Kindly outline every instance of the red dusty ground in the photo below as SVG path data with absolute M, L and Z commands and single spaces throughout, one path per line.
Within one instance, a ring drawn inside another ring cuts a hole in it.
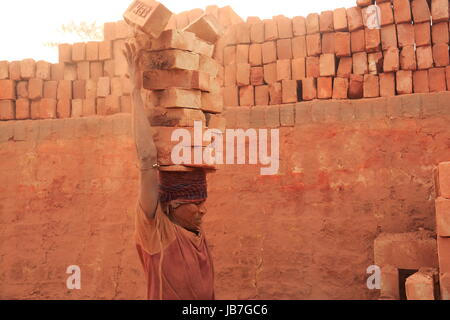
M 279 176 L 261 177 L 257 166 L 229 166 L 210 176 L 209 212 L 205 224 L 215 261 L 217 298 L 226 299 L 375 299 L 379 293 L 366 288 L 366 268 L 373 264 L 373 241 L 380 232 L 397 232 L 414 231 L 420 227 L 435 230 L 432 169 L 437 163 L 450 160 L 450 114 L 426 117 L 420 112 L 415 116 L 359 121 L 313 122 L 294 127 L 281 129 L 281 170 Z M 0 123 L 0 299 L 142 299 L 145 295 L 145 284 L 132 239 L 134 206 L 137 196 L 137 173 L 128 116 L 120 115 L 107 118 L 100 118 Z M 77 264 L 82 269 L 82 290 L 70 292 L 66 287 L 66 267 Z M 448 104 L 448 100 L 436 98 L 436 102 Z M 439 104 L 425 107 L 438 108 Z

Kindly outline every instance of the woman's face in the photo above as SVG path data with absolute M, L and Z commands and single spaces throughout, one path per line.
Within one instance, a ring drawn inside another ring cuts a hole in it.
M 196 232 L 200 231 L 202 223 L 203 216 L 206 214 L 207 210 L 205 205 L 205 201 L 200 201 L 196 202 L 176 200 L 170 202 L 172 215 L 176 222 L 182 227 L 188 230 Z

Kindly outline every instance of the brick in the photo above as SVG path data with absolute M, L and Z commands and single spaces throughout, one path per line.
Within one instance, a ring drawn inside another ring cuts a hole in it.
M 335 76 L 336 72 L 336 59 L 334 54 L 322 54 L 320 57 L 320 77 L 322 77 Z
M 242 86 L 248 86 L 250 83 L 250 69 L 251 69 L 250 65 L 245 63 L 240 63 L 242 64 L 237 64 L 236 81 L 237 85 L 241 87 Z
M 449 4 L 447 0 L 432 0 L 431 5 L 431 12 L 432 20 L 433 24 L 436 23 L 449 20 Z
M 169 88 L 169 89 L 162 91 L 159 97 L 158 105 L 163 108 L 178 108 L 201 109 L 201 91 L 197 90 L 192 90 L 176 88 Z
M 405 285 L 406 291 L 407 300 L 436 300 L 437 296 L 435 294 L 437 290 L 438 273 L 436 269 L 430 269 L 428 270 L 421 270 L 418 272 L 407 278 Z
M 94 41 L 91 41 L 86 43 L 86 60 L 89 61 L 95 61 L 99 60 L 99 43 Z
M 406 94 L 411 94 L 413 91 L 412 71 L 401 70 L 397 72 L 396 73 L 396 88 L 397 92 L 399 95 Z
M 333 11 L 333 20 L 334 30 L 337 31 L 347 31 L 348 29 L 347 17 L 347 13 L 345 8 L 338 8 Z
M 237 67 L 237 65 L 235 64 L 232 64 L 225 66 L 224 73 L 224 84 L 227 86 L 232 86 L 236 85 Z
M 67 64 L 64 66 L 63 75 L 63 80 L 71 80 L 69 81 L 77 80 L 78 74 L 77 65 L 75 64 L 73 65 Z
M 55 119 L 57 116 L 57 101 L 54 99 L 45 99 L 45 98 L 40 100 L 38 110 L 38 118 L 41 119 Z M 70 117 L 70 112 L 69 115 Z
M 254 87 L 252 86 L 247 86 L 243 87 L 240 87 L 239 90 L 239 102 L 240 106 L 254 106 Z
M 284 39 L 289 39 L 293 37 L 293 32 L 292 23 L 291 19 L 288 18 L 284 16 L 279 16 L 275 18 L 275 19 L 277 23 L 278 34 L 279 38 Z
M 307 57 L 306 60 L 306 77 L 309 78 L 318 78 L 320 75 L 320 61 L 319 57 Z
M 224 64 L 225 66 L 236 63 L 236 46 L 230 46 L 224 48 Z
M 101 78 L 100 77 L 97 83 L 97 97 L 105 97 L 109 95 L 110 95 L 111 91 L 110 90 L 110 78 L 104 77 Z
M 15 100 L 16 98 L 16 86 L 15 81 L 11 80 L 0 80 L 0 100 Z
M 21 61 L 20 62 L 20 68 L 21 78 L 26 80 L 37 77 L 36 76 L 36 64 L 34 60 L 32 59 L 25 59 Z
M 236 28 L 236 40 L 237 44 L 248 44 L 251 42 L 250 31 L 250 25 L 246 23 L 240 23 L 238 24 L 233 26 Z
M 422 46 L 424 47 L 420 47 L 416 48 L 416 50 L 417 66 L 419 70 L 428 69 L 432 68 L 433 66 L 433 59 L 432 50 L 431 46 Z
M 72 47 L 72 61 L 74 62 L 78 62 L 86 60 L 86 44 L 84 43 L 74 43 Z
M 101 77 L 105 76 L 104 75 L 104 73 L 103 62 L 91 62 L 90 65 L 90 79 L 97 80 Z
M 30 78 L 28 87 L 29 99 L 32 100 L 37 100 L 42 98 L 43 96 L 43 82 L 45 82 L 41 79 L 39 79 L 35 78 L 37 79 L 31 79 Z
M 59 59 L 58 59 L 60 63 L 71 63 L 72 61 L 72 46 L 69 44 L 59 44 L 58 47 Z
M 128 114 L 132 113 L 132 100 L 131 96 L 121 96 L 120 99 L 120 103 L 121 113 L 128 113 Z M 83 109 L 84 107 L 84 101 L 83 103 Z M 222 99 L 221 102 L 223 103 Z M 221 99 L 223 98 L 221 97 L 220 97 Z M 84 111 L 83 112 L 84 114 Z
M 203 15 L 184 29 L 184 31 L 192 32 L 200 39 L 212 44 L 214 44 L 223 33 L 223 31 L 219 24 L 217 20 L 212 16 Z
M 292 76 L 291 73 L 291 60 L 287 59 L 283 59 L 285 60 L 277 60 L 277 81 L 287 80 L 291 80 Z
M 312 100 L 317 98 L 317 90 L 316 79 L 314 78 L 306 78 L 301 81 L 302 83 L 302 99 L 306 101 Z
M 118 77 L 115 77 L 110 79 L 110 89 L 111 95 L 120 96 L 124 95 L 123 94 L 122 87 L 122 79 Z M 73 98 L 76 99 L 78 98 Z M 84 87 L 85 89 L 85 86 Z
M 14 120 L 15 118 L 15 101 L 11 100 L 0 100 L 0 120 Z
M 380 299 L 400 300 L 399 279 L 399 270 L 393 266 L 387 265 L 381 266 L 381 284 Z
M 438 237 L 438 241 L 439 263 L 439 268 L 441 273 L 450 273 L 450 238 L 448 238 Z
M 372 53 L 368 53 L 368 70 L 370 74 L 372 74 L 376 75 L 383 72 L 383 54 L 380 52 L 376 52 Z
M 86 99 L 96 99 L 97 97 L 97 81 L 93 80 L 87 80 L 86 83 L 85 93 Z
M 278 106 L 270 106 L 265 109 L 265 126 L 268 128 L 279 128 L 280 126 L 280 107 Z
M 237 45 L 236 50 L 236 63 L 248 63 L 249 61 L 249 45 L 245 45 L 240 44 L 242 45 Z
M 319 99 L 329 99 L 332 97 L 333 93 L 333 78 L 331 77 L 319 77 L 317 80 L 317 95 Z
M 264 64 L 266 64 L 276 62 L 277 58 L 277 53 L 276 44 L 274 41 L 271 41 L 263 43 L 262 48 L 263 65 Z
M 82 80 L 76 80 L 72 82 L 73 99 L 85 99 L 86 95 L 86 81 Z
M 319 19 L 320 27 L 320 31 L 321 33 L 334 32 L 334 26 L 333 15 L 333 11 L 323 11 L 325 12 L 321 12 Z
M 270 63 L 272 64 L 268 64 L 264 65 L 264 80 L 267 84 L 271 84 L 277 81 L 277 64 L 275 63 Z
M 357 53 L 353 54 L 353 73 L 356 74 L 362 75 L 368 73 L 367 53 L 363 52 L 359 52 L 361 53 Z
M 112 42 L 107 40 L 98 43 L 98 60 L 105 61 L 103 60 L 108 60 L 113 58 L 113 51 Z
M 415 24 L 418 23 L 429 22 L 431 14 L 430 9 L 428 5 L 427 0 L 412 0 L 411 4 L 413 19 Z
M 57 97 L 57 93 L 58 81 L 53 81 L 44 81 L 43 93 L 43 97 L 45 98 L 56 99 Z
M 9 62 L 7 61 L 0 61 L 0 80 L 8 79 L 9 77 Z
M 437 235 L 441 237 L 450 237 L 450 199 L 446 199 L 442 197 L 438 197 L 435 202 L 436 212 L 436 217 Z
M 429 74 L 429 84 L 430 92 L 438 92 L 447 91 L 446 82 L 445 68 L 432 68 L 428 70 Z
M 16 106 L 15 114 L 15 118 L 18 120 L 23 120 L 30 119 L 30 100 L 26 99 L 18 99 L 17 98 L 15 108 Z
M 82 80 L 86 80 L 90 79 L 90 63 L 86 61 L 82 61 L 84 62 L 78 62 L 77 65 L 77 78 L 75 79 Z
M 282 105 L 284 106 L 280 106 L 279 111 L 280 125 L 283 127 L 293 127 L 295 124 L 295 112 L 294 105 Z
M 278 27 L 276 21 L 271 19 L 267 19 L 263 20 L 264 24 L 265 34 L 264 39 L 267 43 L 267 41 L 272 41 L 278 39 Z
M 44 80 L 50 80 L 51 76 L 51 64 L 45 61 L 41 61 L 43 60 L 36 62 L 36 78 L 38 78 Z
M 320 32 L 320 28 L 319 15 L 316 13 L 310 13 L 312 14 L 308 14 L 306 18 L 306 29 L 307 35 L 309 35 L 316 34 Z
M 415 42 L 417 47 L 431 45 L 431 35 L 430 24 L 427 22 L 423 23 L 420 23 L 414 24 L 414 26 Z
M 292 47 L 293 57 L 294 59 L 299 58 L 303 58 L 307 56 L 307 51 L 306 36 L 300 36 L 292 39 Z
M 109 115 L 120 113 L 120 99 L 118 96 L 110 95 L 105 98 L 105 101 L 103 110 L 97 108 L 97 112 L 98 114 Z
M 364 77 L 364 82 L 363 87 L 364 97 L 367 98 L 372 98 L 377 97 L 380 95 L 379 90 L 379 80 L 378 76 L 369 74 L 365 74 Z
M 195 121 L 200 121 L 204 124 L 206 121 L 205 116 L 202 111 L 198 110 L 188 109 L 171 109 L 155 108 L 153 114 L 151 118 L 151 122 L 152 126 L 159 127 L 193 127 Z M 118 113 L 117 107 L 114 103 L 110 108 L 105 109 L 103 112 L 107 114 L 113 114 Z
M 321 46 L 322 44 L 322 53 L 330 53 L 334 54 L 335 52 L 335 33 L 326 33 L 322 35 L 322 41 Z
M 336 77 L 335 79 L 334 77 L 333 89 L 332 98 L 335 99 L 347 99 L 348 97 L 348 79 L 346 78 Z
M 417 71 L 413 71 L 413 85 L 414 93 L 429 93 L 429 87 L 428 70 L 421 70 Z
M 446 301 L 450 300 L 450 273 L 444 273 L 446 274 L 441 274 L 440 281 L 440 288 L 441 300 L 446 300 Z
M 365 31 L 365 42 L 366 52 L 376 52 L 381 50 L 381 39 L 380 30 L 378 29 L 372 29 L 366 28 Z
M 108 23 L 104 23 L 104 36 L 105 40 L 112 40 L 116 39 L 116 22 L 106 22 Z
M 292 103 L 297 102 L 298 98 L 297 97 L 297 81 L 295 80 L 282 80 L 282 103 Z
M 448 44 L 449 42 L 449 30 L 448 23 L 446 22 L 440 22 L 442 23 L 433 24 L 431 28 L 432 42 L 434 44 L 438 44 L 443 43 Z
M 390 2 L 387 2 L 383 3 L 377 4 L 380 9 L 380 20 L 381 26 L 384 26 L 389 25 L 394 23 L 394 18 L 393 9 Z
M 433 59 L 436 67 L 444 67 L 450 64 L 449 55 L 449 48 L 448 44 L 444 43 L 439 43 L 441 44 L 437 44 L 433 45 Z
M 380 89 L 380 96 L 383 97 L 391 97 L 396 95 L 395 78 L 395 74 L 393 73 L 381 73 L 380 75 L 379 73 Z
M 259 23 L 252 24 L 250 28 L 250 34 L 251 42 L 254 43 L 260 44 L 264 42 L 265 38 L 265 23 L 263 22 L 257 22 Z
M 337 72 L 337 76 L 343 78 L 349 78 L 351 73 L 352 73 L 353 67 L 353 62 L 352 57 L 343 57 L 339 59 L 339 63 Z
M 59 100 L 63 99 L 70 100 L 72 99 L 72 81 L 68 80 L 61 80 L 58 82 L 57 95 L 57 99 Z
M 402 70 L 416 70 L 417 66 L 415 52 L 414 46 L 407 46 L 402 48 L 400 55 L 400 66 Z
M 392 48 L 397 48 L 398 44 L 397 37 L 397 32 L 396 25 L 392 24 L 394 25 L 388 25 L 381 28 L 381 34 L 380 32 L 382 50 L 386 50 Z
M 292 54 L 292 48 L 291 39 L 280 39 L 282 40 L 277 40 L 277 58 L 281 60 L 284 59 L 292 59 L 293 55 Z
M 413 25 L 408 23 L 403 23 L 405 24 L 399 24 L 397 25 L 398 45 L 400 48 L 407 46 L 413 46 L 415 42 L 414 36 L 414 27 Z
M 267 107 L 263 106 L 258 106 L 256 107 L 251 109 L 250 120 L 250 126 L 253 128 L 264 128 L 266 124 L 265 121 L 265 116 Z
M 73 99 L 71 102 L 71 117 L 74 118 L 79 118 L 83 116 L 83 100 L 79 99 Z
M 304 17 L 298 16 L 296 17 L 294 17 L 292 21 L 293 29 L 293 35 L 294 37 L 305 36 L 306 34 L 306 20 Z
M 262 85 L 260 86 L 256 86 L 255 89 L 255 105 L 258 106 L 264 106 L 269 105 L 269 86 L 267 85 Z
M 22 80 L 21 77 L 21 65 L 20 61 L 13 61 L 9 63 L 9 79 L 12 80 Z
M 152 70 L 144 72 L 144 88 L 150 90 L 161 90 L 166 89 L 172 87 L 177 87 L 189 89 L 199 89 L 203 91 L 209 91 L 209 75 L 197 71 L 187 70 Z
M 31 101 L 30 108 L 30 116 L 32 120 L 36 120 L 39 119 L 39 112 L 41 100 L 37 101 Z M 55 101 L 56 103 L 56 100 Z
M 307 55 L 310 56 L 316 56 L 320 55 L 322 51 L 321 46 L 321 35 L 318 33 L 314 34 L 311 34 L 306 36 L 307 51 Z M 336 39 L 336 46 L 337 44 L 337 37 Z
M 359 99 L 363 98 L 364 94 L 364 75 L 352 74 L 350 77 L 348 95 L 350 99 Z
M 123 40 L 117 40 L 113 42 L 114 68 L 114 75 L 117 76 L 122 76 L 127 74 L 128 72 L 128 64 L 122 50 L 124 46 L 125 41 Z
M 361 52 L 365 51 L 365 30 L 363 29 L 361 29 L 350 33 L 351 37 L 351 52 L 354 53 Z
M 16 97 L 19 98 L 24 98 L 28 99 L 29 95 L 28 88 L 28 81 L 18 81 L 16 85 Z
M 201 107 L 202 111 L 206 112 L 215 113 L 222 113 L 223 111 L 223 106 L 224 108 L 222 94 L 217 94 L 205 92 L 201 92 Z
M 229 107 L 238 106 L 239 104 L 239 88 L 236 86 L 225 86 L 223 91 L 224 105 L 225 107 Z
M 447 66 L 445 70 L 446 74 L 447 89 L 448 88 L 450 88 L 450 66 Z
M 52 64 L 51 67 L 51 80 L 59 81 L 60 80 L 64 80 L 64 73 L 65 67 L 63 63 L 59 63 L 61 64 Z
M 438 168 L 438 193 L 437 191 L 439 197 L 440 196 L 447 199 L 450 199 L 450 162 L 441 162 L 443 163 L 439 163 Z
M 396 25 L 397 24 L 406 23 L 410 23 L 412 18 L 411 15 L 411 9 L 409 0 L 393 0 L 394 16 Z
M 338 57 L 351 56 L 351 38 L 350 33 L 346 32 L 338 32 L 336 33 L 335 34 L 335 48 L 336 56 Z
M 262 57 L 262 45 L 258 43 L 259 44 L 251 44 L 249 48 L 249 62 L 251 66 L 259 66 L 263 64 Z
M 282 84 L 278 82 L 276 82 L 269 85 L 269 104 L 272 105 L 277 105 L 282 103 Z
M 293 59 L 291 62 L 292 79 L 295 80 L 301 80 L 305 78 L 306 76 L 306 69 L 305 58 L 300 58 L 296 59 Z
M 348 29 L 351 32 L 364 28 L 362 16 L 361 9 L 357 7 L 352 7 L 347 9 L 347 13 Z
M 153 69 L 166 70 L 178 69 L 189 70 L 198 70 L 199 68 L 200 59 L 199 55 L 194 53 L 175 49 L 171 50 L 165 50 L 154 52 L 148 52 L 144 53 L 142 60 L 143 61 L 142 66 L 142 70 L 145 71 Z

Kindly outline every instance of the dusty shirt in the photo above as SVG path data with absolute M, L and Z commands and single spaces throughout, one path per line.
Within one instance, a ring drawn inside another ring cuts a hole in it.
M 167 300 L 214 300 L 214 273 L 212 259 L 203 232 L 198 236 L 175 224 L 164 214 L 159 205 L 154 219 L 150 220 L 146 216 L 140 205 L 138 203 L 136 215 L 135 235 L 138 253 L 146 275 L 148 287 L 148 300 L 160 300 L 160 267 L 162 282 L 162 299 Z M 162 258 L 162 266 L 159 265 Z

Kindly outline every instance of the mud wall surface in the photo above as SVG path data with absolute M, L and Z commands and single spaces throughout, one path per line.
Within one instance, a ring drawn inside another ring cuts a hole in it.
M 209 177 L 208 214 L 205 227 L 215 261 L 217 298 L 223 299 L 376 299 L 378 291 L 369 291 L 366 286 L 366 268 L 373 264 L 373 241 L 380 232 L 414 231 L 421 227 L 435 230 L 432 169 L 435 165 L 450 158 L 450 93 L 440 93 L 351 101 L 336 101 L 300 103 L 294 105 L 228 109 L 225 114 L 230 128 L 280 128 L 280 174 L 273 176 L 261 176 L 259 166 L 225 166 Z M 120 114 L 107 117 L 29 121 L 7 121 L 0 124 L 0 299 L 144 299 L 146 284 L 133 241 L 133 216 L 137 197 L 138 175 L 129 114 Z M 71 265 L 80 265 L 82 290 L 68 290 L 66 268 Z

